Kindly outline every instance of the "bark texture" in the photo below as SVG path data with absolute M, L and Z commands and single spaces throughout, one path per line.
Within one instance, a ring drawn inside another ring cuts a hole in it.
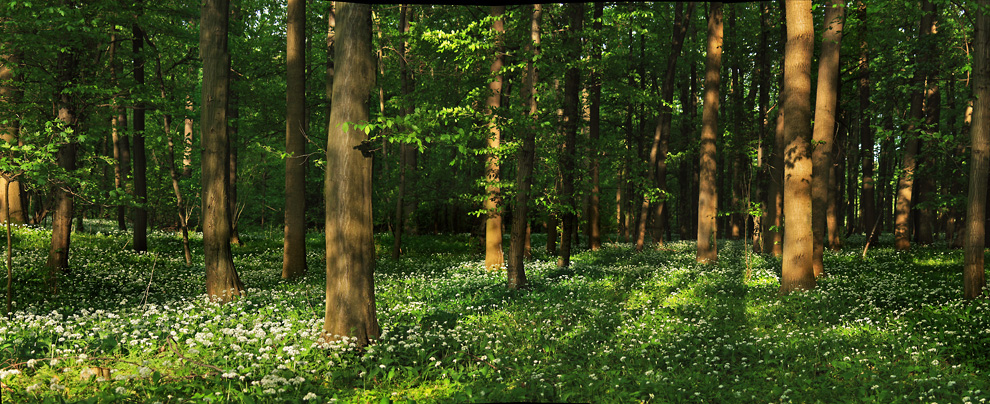
M 815 288 L 815 276 L 812 264 L 814 238 L 812 230 L 811 193 L 812 166 L 811 155 L 811 63 L 814 46 L 814 35 L 810 0 L 795 0 L 788 3 L 786 11 L 787 27 L 787 39 L 784 68 L 785 86 L 783 105 L 784 111 L 785 156 L 784 175 L 784 209 L 785 225 L 780 295 L 786 295 L 795 290 L 809 290 Z
M 812 221 L 814 236 L 813 268 L 816 278 L 824 273 L 823 259 L 824 245 L 826 231 L 826 218 L 833 150 L 835 142 L 834 136 L 835 132 L 836 112 L 839 82 L 839 69 L 840 49 L 845 10 L 844 0 L 830 0 L 826 6 L 821 55 L 819 59 L 818 84 L 813 133 L 813 150 L 812 159 L 813 163 L 812 184 Z
M 697 261 L 701 263 L 713 263 L 717 260 L 716 233 L 716 218 L 718 202 L 718 191 L 716 187 L 716 143 L 719 106 L 720 97 L 719 93 L 723 35 L 723 15 L 721 2 L 715 2 L 710 5 L 708 20 L 706 68 L 702 120 L 700 155 L 697 250 Z
M 492 80 L 488 85 L 490 93 L 486 103 L 490 117 L 489 131 L 487 146 L 489 150 L 486 162 L 486 198 L 483 207 L 486 212 L 485 255 L 485 267 L 489 270 L 500 270 L 504 264 L 502 228 L 501 202 L 500 189 L 498 185 L 500 168 L 497 151 L 500 146 L 501 131 L 497 118 L 501 104 L 502 90 L 502 76 L 501 72 L 504 61 L 504 52 L 502 42 L 502 38 L 504 34 L 503 15 L 505 11 L 505 6 L 492 6 L 491 15 L 496 17 L 492 28 L 496 35 L 496 42 L 495 46 L 496 54 L 491 67 Z
M 984 247 L 988 170 L 990 170 L 990 14 L 990 1 L 982 0 L 977 3 L 982 7 L 982 12 L 977 12 L 975 29 L 973 67 L 973 90 L 974 102 L 971 129 L 972 154 L 970 166 L 971 170 L 969 184 L 968 205 L 964 251 L 964 296 L 968 299 L 974 299 L 982 295 L 986 284 L 984 260 Z
M 202 104 L 201 108 L 202 186 L 203 236 L 207 295 L 222 302 L 230 301 L 242 295 L 244 287 L 234 266 L 230 247 L 231 217 L 229 210 L 228 158 L 229 150 L 227 113 L 230 61 L 227 44 L 227 35 L 229 4 L 227 0 L 204 0 L 201 12 L 200 49 L 203 67 Z
M 304 131 L 306 123 L 305 108 L 305 35 L 306 0 L 288 0 L 287 44 L 286 151 L 288 155 L 285 161 L 285 204 L 282 278 L 294 278 L 305 274 L 307 269 L 305 242 L 306 225 L 305 216 L 305 144 Z
M 325 320 L 323 330 L 325 339 L 333 341 L 348 336 L 356 345 L 363 346 L 380 337 L 380 329 L 376 316 L 373 275 L 375 260 L 372 233 L 372 154 L 367 150 L 368 142 L 366 133 L 355 128 L 354 124 L 366 122 L 369 116 L 367 101 L 375 81 L 375 62 L 372 50 L 371 10 L 368 4 L 336 2 L 335 73 L 333 87 L 333 102 L 329 126 L 325 179 L 326 221 L 326 263 L 327 279 Z

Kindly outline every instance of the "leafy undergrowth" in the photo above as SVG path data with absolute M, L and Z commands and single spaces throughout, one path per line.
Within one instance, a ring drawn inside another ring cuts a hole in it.
M 486 273 L 475 241 L 467 236 L 407 236 L 408 255 L 396 262 L 386 258 L 390 240 L 380 238 L 376 285 L 378 316 L 384 331 L 379 343 L 360 353 L 347 343 L 319 344 L 324 306 L 323 241 L 318 233 L 308 239 L 309 276 L 293 281 L 280 280 L 282 245 L 279 233 L 242 234 L 246 246 L 234 248 L 236 266 L 249 289 L 246 297 L 221 307 L 203 297 L 202 252 L 194 249 L 197 264 L 187 269 L 182 262 L 180 240 L 170 233 L 153 232 L 150 254 L 128 252 L 128 235 L 94 224 L 73 236 L 72 271 L 59 281 L 60 295 L 47 295 L 42 271 L 49 231 L 25 227 L 17 230 L 14 258 L 15 312 L 12 319 L 0 318 L 0 377 L 3 403 L 64 402 L 480 402 L 517 401 L 640 402 L 857 402 L 986 402 L 990 395 L 990 303 L 961 301 L 961 252 L 934 246 L 903 252 L 873 247 L 864 261 L 855 247 L 826 255 L 826 276 L 815 291 L 778 298 L 779 261 L 753 255 L 751 280 L 745 282 L 746 261 L 742 243 L 721 242 L 719 264 L 701 267 L 694 262 L 693 242 L 673 242 L 660 249 L 636 254 L 628 244 L 608 244 L 602 251 L 577 253 L 570 268 L 560 269 L 538 250 L 526 270 L 532 286 L 519 292 L 504 289 L 504 273 Z

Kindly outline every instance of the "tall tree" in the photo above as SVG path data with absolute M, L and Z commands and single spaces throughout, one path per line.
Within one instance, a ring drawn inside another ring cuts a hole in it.
M 145 145 L 146 104 L 143 100 L 145 96 L 141 95 L 135 105 L 133 113 L 133 130 L 134 194 L 137 205 L 134 209 L 133 250 L 140 252 L 147 251 L 147 233 L 148 221 L 147 198 L 147 163 Z M 136 91 L 139 95 L 144 93 L 145 75 L 145 59 L 143 53 L 145 34 L 141 27 L 135 22 L 132 28 L 134 36 L 132 43 L 133 55 L 133 70 L 136 86 Z
M 372 156 L 366 133 L 354 126 L 368 121 L 369 115 L 367 101 L 375 81 L 375 60 L 372 49 L 371 5 L 342 2 L 335 2 L 336 22 L 334 44 L 335 71 L 329 128 L 325 179 L 326 221 L 326 310 L 323 332 L 327 340 L 335 340 L 345 336 L 352 338 L 355 345 L 364 346 L 381 335 L 376 315 L 373 274 L 375 261 L 372 213 Z
M 242 295 L 244 287 L 233 263 L 230 244 L 231 220 L 228 201 L 229 183 L 229 148 L 227 115 L 230 62 L 227 40 L 229 8 L 228 0 L 204 0 L 202 4 L 200 30 L 200 52 L 203 65 L 201 120 L 202 166 L 202 189 L 203 235 L 207 296 L 226 302 Z
M 502 228 L 501 201 L 499 182 L 499 158 L 497 150 L 500 146 L 501 131 L 498 121 L 499 110 L 501 106 L 502 90 L 502 68 L 504 64 L 505 56 L 503 46 L 504 27 L 503 18 L 506 6 L 491 6 L 491 15 L 495 17 L 492 28 L 495 33 L 495 57 L 491 66 L 492 78 L 488 85 L 489 93 L 486 103 L 490 120 L 487 140 L 488 154 L 486 158 L 486 197 L 483 208 L 486 213 L 485 260 L 485 267 L 489 270 L 499 270 L 504 264 Z
M 57 282 L 60 275 L 69 269 L 68 263 L 74 203 L 72 191 L 68 183 L 57 183 L 55 193 L 55 212 L 52 224 L 52 240 L 46 264 L 49 287 L 53 294 L 58 292 Z M 78 127 L 78 101 L 72 87 L 78 84 L 79 68 L 79 57 L 71 46 L 59 51 L 56 60 L 58 95 L 56 100 L 58 119 L 66 132 L 72 134 Z M 77 143 L 70 139 L 58 146 L 57 163 L 59 168 L 68 172 L 76 169 Z
M 985 226 L 988 173 L 990 169 L 990 0 L 978 0 L 976 17 L 972 75 L 974 103 L 971 130 L 971 157 L 965 243 L 963 276 L 964 284 L 964 296 L 968 299 L 974 299 L 982 295 L 986 285 L 984 261 Z
M 569 20 L 569 26 L 564 45 L 567 59 L 571 62 L 566 70 L 564 79 L 563 120 L 564 142 L 560 165 L 562 180 L 562 229 L 558 267 L 569 267 L 573 244 L 573 239 L 572 235 L 576 229 L 577 223 L 575 200 L 576 196 L 574 181 L 576 167 L 576 140 L 581 113 L 580 102 L 580 86 L 581 82 L 580 69 L 573 62 L 579 60 L 581 51 L 580 33 L 582 29 L 584 13 L 584 3 L 568 3 L 567 15 Z
M 818 84 L 813 133 L 812 176 L 811 180 L 812 206 L 812 221 L 814 238 L 813 269 L 816 277 L 823 274 L 823 258 L 826 223 L 827 204 L 834 143 L 834 139 L 839 82 L 839 63 L 842 33 L 844 22 L 845 7 L 844 0 L 830 0 L 826 6 L 821 55 L 819 59 Z
M 718 191 L 716 185 L 716 149 L 717 123 L 720 97 L 719 93 L 723 35 L 723 15 L 721 2 L 713 2 L 710 6 L 708 21 L 706 69 L 702 119 L 700 154 L 698 221 L 697 248 L 697 261 L 701 263 L 712 263 L 717 259 L 716 232 L 716 220 L 718 201 Z
M 305 274 L 307 268 L 305 246 L 306 221 L 305 216 L 305 143 L 304 132 L 306 123 L 305 108 L 305 52 L 305 34 L 306 0 L 289 0 L 287 8 L 287 56 L 286 135 L 286 152 L 288 156 L 285 161 L 285 206 L 282 278 L 294 278 Z
M 912 200 L 916 193 L 915 181 L 917 165 L 917 157 L 920 139 L 920 129 L 923 125 L 924 113 L 925 84 L 927 73 L 928 58 L 921 49 L 921 45 L 932 32 L 933 24 L 933 7 L 929 1 L 922 0 L 924 13 L 921 19 L 919 31 L 919 45 L 918 56 L 916 60 L 917 67 L 914 73 L 913 82 L 914 88 L 911 96 L 910 119 L 904 135 L 904 151 L 900 176 L 898 180 L 894 227 L 895 243 L 895 248 L 899 250 L 907 250 L 910 246 L 910 215 L 912 207 Z
M 518 155 L 518 164 L 516 180 L 517 191 L 513 210 L 509 256 L 507 271 L 507 284 L 510 289 L 518 289 L 527 283 L 524 269 L 525 241 L 529 220 L 528 214 L 529 210 L 528 206 L 533 178 L 533 169 L 535 157 L 535 137 L 537 129 L 537 100 L 536 85 L 538 81 L 538 73 L 535 63 L 540 54 L 542 5 L 534 3 L 530 23 L 530 41 L 526 46 L 531 56 L 527 62 L 523 93 L 529 115 L 531 119 L 522 135 L 523 143 Z
M 23 195 L 21 181 L 14 179 L 8 180 L 6 176 L 0 176 L 0 217 L 0 221 L 24 224 L 27 220 L 26 211 L 23 202 Z M 0 55 L 0 105 L 5 104 L 11 107 L 18 102 L 21 93 L 14 83 L 14 69 L 10 66 L 18 61 L 12 53 L 7 55 Z M 20 124 L 14 112 L 0 119 L 0 140 L 13 144 L 18 143 Z
M 871 95 L 870 81 L 869 50 L 866 34 L 868 31 L 867 6 L 860 0 L 858 6 L 859 19 L 862 25 L 859 66 L 859 123 L 862 166 L 862 183 L 860 203 L 860 225 L 871 243 L 875 243 L 879 236 L 874 230 L 877 226 L 877 217 L 875 213 L 874 177 L 874 142 L 873 129 L 871 125 L 870 99 Z
M 589 133 L 591 157 L 589 170 L 591 176 L 592 188 L 589 196 L 588 223 L 589 229 L 588 240 L 590 249 L 597 252 L 601 247 L 600 182 L 600 160 L 601 154 L 597 147 L 600 136 L 601 123 L 601 99 L 602 79 L 600 63 L 602 56 L 602 48 L 594 45 L 591 57 L 595 66 L 591 72 L 588 85 Z M 604 3 L 595 1 L 594 6 L 592 27 L 597 36 L 602 32 L 602 20 Z
M 417 164 L 417 150 L 414 144 L 403 143 L 400 147 L 400 159 L 399 182 L 396 198 L 395 214 L 394 239 L 392 254 L 393 259 L 398 259 L 401 253 L 402 235 L 410 227 L 409 222 L 416 201 L 406 190 L 411 190 Z M 399 44 L 399 59 L 400 76 L 403 104 L 399 111 L 400 115 L 405 116 L 413 112 L 411 96 L 413 84 L 407 60 L 409 46 L 408 37 L 410 26 L 409 22 L 412 11 L 408 4 L 401 4 L 400 11 L 399 32 L 403 34 L 403 39 Z
M 668 151 L 672 117 L 671 105 L 673 101 L 674 83 L 677 61 L 680 56 L 687 30 L 695 4 L 690 2 L 685 13 L 682 3 L 675 3 L 673 30 L 671 41 L 671 48 L 661 86 L 660 114 L 655 128 L 649 155 L 647 176 L 650 183 L 662 192 L 666 192 L 666 182 L 667 168 L 666 155 Z M 645 242 L 646 228 L 646 219 L 651 203 L 648 193 L 644 197 L 639 210 L 639 227 L 636 234 L 636 251 L 642 251 Z M 666 207 L 666 195 L 659 200 L 651 202 L 655 208 L 653 212 L 654 220 L 658 223 L 662 223 L 662 216 Z M 662 238 L 654 241 L 662 244 Z M 659 230 L 658 235 L 663 233 Z
M 789 3 L 786 10 L 787 28 L 788 35 L 785 50 L 784 78 L 785 82 L 784 98 L 782 103 L 784 110 L 785 155 L 784 176 L 784 210 L 785 224 L 780 295 L 785 295 L 797 289 L 808 290 L 815 287 L 815 275 L 812 263 L 814 238 L 812 230 L 811 193 L 812 167 L 811 154 L 811 63 L 814 46 L 814 34 L 810 0 L 794 0 Z
M 114 112 L 111 121 L 111 134 L 113 145 L 115 189 L 120 192 L 125 192 L 127 180 L 130 170 L 130 153 L 129 137 L 127 133 L 127 113 L 123 100 L 122 92 L 119 88 L 123 70 L 121 58 L 117 53 L 120 48 L 120 37 L 116 33 L 111 39 L 110 51 L 111 67 L 111 80 L 114 86 L 118 87 L 118 94 L 114 95 L 112 102 Z M 122 231 L 127 231 L 126 208 L 124 204 L 119 204 L 116 209 L 116 217 L 118 229 Z M 189 128 L 192 127 L 190 121 Z

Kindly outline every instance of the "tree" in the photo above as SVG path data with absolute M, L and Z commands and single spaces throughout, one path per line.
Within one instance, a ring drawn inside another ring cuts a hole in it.
M 963 278 L 964 282 L 964 296 L 968 299 L 974 299 L 982 295 L 986 285 L 984 259 L 985 226 L 988 173 L 990 169 L 990 0 L 980 0 L 975 5 L 976 17 L 972 74 L 974 103 L 971 131 L 971 153 L 969 187 L 967 207 Z
M 870 85 L 869 47 L 866 39 L 867 27 L 867 8 L 863 2 L 859 0 L 858 5 L 859 19 L 863 25 L 860 47 L 859 70 L 859 122 L 862 168 L 862 181 L 860 205 L 860 226 L 868 238 L 870 243 L 874 243 L 879 239 L 875 231 L 878 223 L 875 212 L 874 181 L 874 142 L 873 129 L 871 125 L 870 100 L 871 89 Z
M 524 98 L 530 120 L 523 133 L 523 143 L 518 153 L 518 164 L 516 180 L 517 190 L 513 212 L 510 243 L 510 251 L 507 270 L 507 284 L 510 289 L 517 289 L 526 285 L 525 269 L 524 264 L 527 230 L 529 221 L 529 203 L 531 186 L 533 181 L 533 170 L 535 155 L 535 140 L 537 128 L 537 115 L 538 109 L 536 87 L 538 80 L 538 73 L 535 63 L 540 54 L 541 30 L 541 24 L 543 8 L 541 4 L 534 4 L 530 22 L 530 41 L 526 47 L 532 54 L 527 63 L 524 84 Z
M 588 235 L 589 249 L 596 251 L 601 248 L 600 183 L 600 176 L 601 154 L 596 147 L 600 139 L 601 125 L 601 100 L 602 78 L 600 67 L 602 55 L 602 48 L 595 45 L 592 52 L 593 61 L 596 65 L 590 73 L 588 86 L 589 132 L 589 139 L 592 145 L 590 149 L 590 169 L 592 188 L 589 196 L 588 219 Z M 593 15 L 593 29 L 596 35 L 600 35 L 602 30 L 602 20 L 604 3 L 595 1 Z
M 27 222 L 23 198 L 22 186 L 21 181 L 13 178 L 9 180 L 3 175 L 0 179 L 0 203 L 3 207 L 0 217 L 0 221 L 23 224 Z M 0 102 L 4 107 L 13 110 L 13 105 L 18 102 L 21 93 L 14 84 L 14 70 L 11 65 L 17 63 L 17 58 L 12 54 L 0 55 Z M 0 119 L 0 139 L 13 145 L 18 143 L 20 125 L 15 114 L 11 113 L 6 118 Z
M 48 283 L 53 294 L 58 292 L 57 280 L 59 276 L 70 269 L 68 263 L 74 202 L 71 188 L 68 182 L 56 183 L 55 198 L 55 212 L 52 224 L 52 238 L 51 245 L 45 266 L 48 270 Z M 58 52 L 56 64 L 59 93 L 57 100 L 58 118 L 64 132 L 70 134 L 77 130 L 78 118 L 78 102 L 72 87 L 78 84 L 79 67 L 78 57 L 71 46 Z M 58 167 L 66 172 L 76 169 L 76 160 L 77 144 L 68 138 L 64 143 L 59 145 L 57 155 Z
M 288 4 L 287 41 L 286 149 L 287 157 L 285 163 L 285 217 L 282 278 L 294 278 L 305 274 L 307 268 L 305 246 L 306 225 L 305 218 L 305 141 L 304 134 L 306 122 L 305 111 L 305 32 L 306 7 L 305 0 L 290 0 Z
M 231 220 L 228 201 L 229 183 L 229 149 L 227 112 L 230 63 L 227 42 L 229 7 L 228 0 L 206 0 L 202 3 L 200 32 L 200 50 L 203 66 L 201 121 L 202 163 L 202 186 L 203 236 L 207 295 L 222 302 L 226 302 L 242 295 L 244 287 L 233 263 L 230 244 Z
M 713 2 L 710 6 L 708 21 L 706 68 L 700 152 L 698 220 L 697 251 L 697 262 L 702 263 L 712 263 L 717 259 L 716 232 L 716 218 L 718 202 L 718 191 L 716 185 L 716 151 L 717 123 L 720 96 L 719 92 L 723 34 L 722 2 Z
M 808 290 L 815 288 L 815 276 L 812 263 L 814 237 L 812 232 L 811 191 L 812 170 L 811 151 L 811 63 L 814 46 L 814 34 L 810 0 L 796 1 L 789 2 L 786 10 L 787 28 L 787 41 L 785 49 L 783 103 L 785 144 L 784 159 L 784 210 L 785 224 L 780 295 L 786 295 L 797 289 Z
M 415 200 L 406 189 L 412 189 L 417 163 L 417 150 L 414 144 L 402 143 L 400 147 L 400 172 L 399 184 L 396 197 L 394 236 L 392 255 L 393 259 L 398 259 L 402 252 L 402 235 L 410 226 L 410 218 L 415 205 Z M 404 103 L 399 112 L 400 116 L 407 116 L 414 111 L 410 98 L 413 87 L 410 71 L 407 60 L 409 56 L 408 49 L 408 38 L 403 38 L 399 45 L 399 62 L 401 87 Z M 410 27 L 409 21 L 412 11 L 409 5 L 403 4 L 400 8 L 399 32 L 408 36 Z
M 576 140 L 581 112 L 580 103 L 580 87 L 581 83 L 580 68 L 573 63 L 579 59 L 581 51 L 580 33 L 582 29 L 584 13 L 584 3 L 567 3 L 567 15 L 569 25 L 564 44 L 567 59 L 570 61 L 564 75 L 563 110 L 563 128 L 564 140 L 562 154 L 560 158 L 562 211 L 562 227 L 560 247 L 560 256 L 557 263 L 558 267 L 569 267 L 573 244 L 573 234 L 577 225 L 577 221 L 575 201 L 576 195 L 574 182 L 575 172 L 577 167 Z
M 367 134 L 356 126 L 368 121 L 369 113 L 367 101 L 375 80 L 375 62 L 372 51 L 370 4 L 336 2 L 334 48 L 335 69 L 333 85 L 332 108 L 329 125 L 325 183 L 326 217 L 326 269 L 327 273 L 326 310 L 323 332 L 326 340 L 335 340 L 345 336 L 352 338 L 357 345 L 364 346 L 381 335 L 376 315 L 373 274 L 375 261 L 372 233 L 372 154 L 367 149 Z
M 812 221 L 814 236 L 813 267 L 815 276 L 821 276 L 824 269 L 823 262 L 824 242 L 826 230 L 826 214 L 829 189 L 832 150 L 834 145 L 835 122 L 839 83 L 839 61 L 845 10 L 844 0 L 832 0 L 827 3 L 824 24 L 821 55 L 819 59 L 818 85 L 813 133 L 812 174 L 811 192 L 812 196 Z
M 671 106 L 673 101 L 674 83 L 677 61 L 680 56 L 681 50 L 694 7 L 694 3 L 689 4 L 685 13 L 682 3 L 675 3 L 674 22 L 671 43 L 671 48 L 661 86 L 660 115 L 656 124 L 649 154 L 649 161 L 647 177 L 648 183 L 653 184 L 661 193 L 666 193 L 666 182 L 667 168 L 666 157 L 671 128 L 672 114 Z M 647 215 L 651 203 L 650 196 L 645 194 L 639 212 L 639 227 L 636 234 L 636 251 L 642 251 L 646 233 L 646 223 Z M 661 219 L 666 205 L 666 196 L 662 195 L 660 199 L 652 202 L 655 207 L 654 212 L 654 220 L 658 223 L 662 223 Z M 662 244 L 662 239 L 655 240 Z M 659 230 L 658 235 L 663 233 Z
M 134 211 L 133 250 L 141 252 L 147 251 L 147 233 L 148 223 L 147 196 L 147 162 L 145 146 L 146 109 L 145 102 L 139 98 L 133 112 L 133 130 L 134 194 L 137 205 Z M 132 44 L 133 54 L 133 71 L 135 79 L 137 94 L 143 94 L 145 79 L 145 61 L 142 53 L 144 44 L 144 30 L 135 22 L 132 28 L 134 36 Z
M 491 66 L 492 78 L 488 85 L 489 93 L 486 103 L 489 117 L 489 134 L 487 138 L 488 153 L 486 159 L 486 197 L 483 208 L 486 214 L 485 251 L 485 267 L 489 270 L 499 270 L 504 264 L 504 259 L 502 245 L 502 229 L 501 200 L 499 183 L 499 157 L 497 151 L 500 146 L 501 132 L 498 121 L 499 109 L 501 105 L 502 91 L 502 68 L 504 64 L 505 53 L 503 47 L 503 37 L 504 33 L 503 16 L 506 6 L 491 6 L 491 15 L 495 17 L 492 28 L 495 33 L 495 57 Z

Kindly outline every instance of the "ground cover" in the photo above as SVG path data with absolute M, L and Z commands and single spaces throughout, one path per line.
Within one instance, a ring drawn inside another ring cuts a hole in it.
M 577 253 L 570 268 L 560 269 L 537 248 L 526 274 L 533 284 L 524 291 L 505 290 L 504 273 L 484 271 L 481 251 L 469 236 L 406 236 L 408 255 L 395 262 L 385 254 L 392 240 L 380 235 L 376 287 L 378 315 L 385 332 L 378 344 L 362 352 L 345 343 L 323 344 L 318 339 L 323 317 L 324 269 L 320 234 L 308 237 L 309 275 L 297 281 L 281 281 L 281 232 L 242 233 L 246 246 L 234 247 L 235 263 L 249 291 L 246 297 L 223 307 L 204 299 L 201 250 L 194 248 L 195 266 L 183 265 L 180 240 L 172 233 L 156 232 L 150 236 L 150 254 L 128 252 L 128 235 L 111 230 L 108 224 L 93 223 L 73 237 L 72 270 L 63 280 L 60 296 L 44 295 L 42 267 L 50 234 L 46 229 L 24 227 L 15 231 L 15 314 L 0 319 L 0 376 L 3 403 L 64 402 L 473 402 L 522 401 L 635 402 L 877 402 L 927 402 L 982 403 L 990 399 L 990 302 L 961 300 L 962 253 L 938 245 L 902 252 L 872 247 L 866 259 L 860 259 L 862 240 L 851 239 L 847 251 L 826 254 L 826 275 L 815 291 L 778 298 L 780 263 L 772 258 L 751 255 L 749 280 L 743 243 L 720 241 L 718 265 L 697 266 L 692 242 L 672 242 L 662 249 L 636 254 L 630 244 L 608 243 L 602 251 Z

